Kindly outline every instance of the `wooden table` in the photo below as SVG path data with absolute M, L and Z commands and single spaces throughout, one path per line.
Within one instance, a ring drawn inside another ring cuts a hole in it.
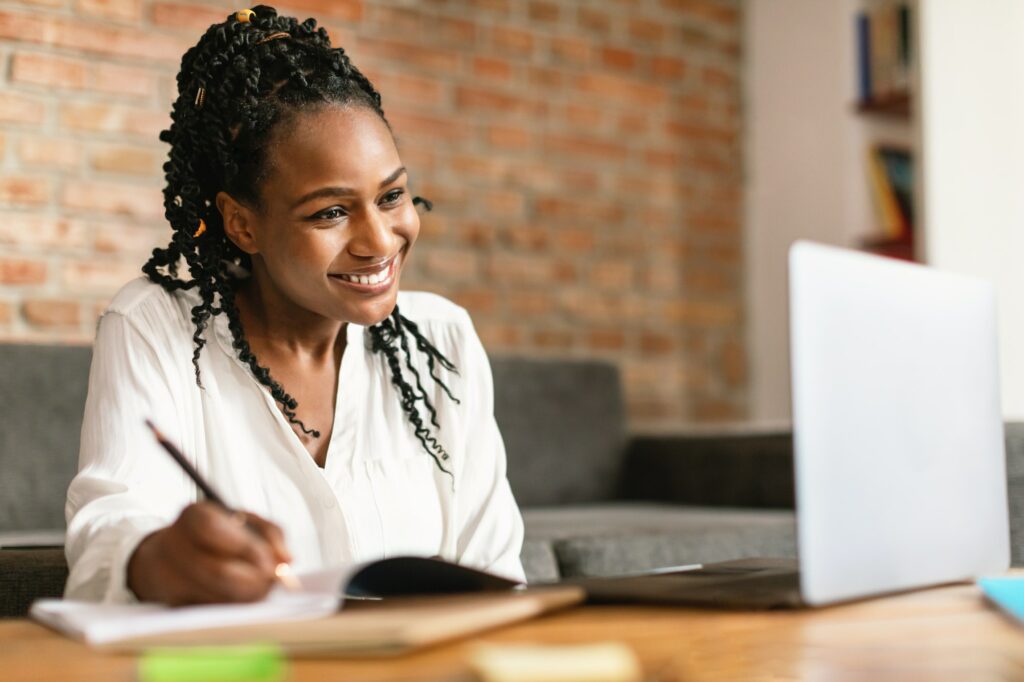
M 634 650 L 651 680 L 812 680 L 829 682 L 847 680 L 1024 680 L 1024 629 L 987 604 L 974 585 L 955 585 L 818 610 L 783 612 L 727 612 L 677 608 L 619 607 L 581 607 L 397 659 L 383 660 L 293 660 L 290 680 L 473 680 L 466 663 L 467 653 L 475 643 L 581 643 L 605 641 L 624 641 Z M 133 657 L 97 653 L 26 620 L 0 621 L 0 680 L 100 680 L 108 682 L 135 680 L 136 661 Z

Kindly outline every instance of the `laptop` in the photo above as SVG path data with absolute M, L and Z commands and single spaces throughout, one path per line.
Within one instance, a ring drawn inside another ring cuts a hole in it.
M 997 353 L 995 293 L 989 282 L 913 264 L 801 241 L 790 248 L 790 337 L 798 559 L 748 559 L 707 565 L 698 569 L 578 580 L 595 602 L 645 602 L 755 608 L 817 606 L 963 580 L 1008 569 L 1010 561 L 1006 473 Z

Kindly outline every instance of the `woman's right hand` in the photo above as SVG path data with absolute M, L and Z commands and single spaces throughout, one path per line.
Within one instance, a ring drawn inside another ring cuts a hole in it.
M 291 557 L 285 546 L 283 534 L 278 526 L 253 514 L 241 512 L 228 512 L 211 502 L 199 502 L 187 506 L 174 523 L 145 537 L 129 559 L 126 578 L 128 586 L 141 601 L 154 601 L 174 605 L 221 602 L 243 602 L 259 600 L 267 595 L 275 580 L 275 569 L 280 562 L 291 562 Z

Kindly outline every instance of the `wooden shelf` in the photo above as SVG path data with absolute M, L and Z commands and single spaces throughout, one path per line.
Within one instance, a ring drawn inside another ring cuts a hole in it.
M 916 262 L 914 240 L 912 234 L 901 238 L 878 237 L 871 237 L 863 239 L 861 243 L 861 248 L 870 253 L 908 261 Z
M 858 112 L 865 114 L 881 116 L 909 121 L 911 117 L 911 97 L 909 92 L 900 92 L 869 100 L 859 101 L 856 106 Z

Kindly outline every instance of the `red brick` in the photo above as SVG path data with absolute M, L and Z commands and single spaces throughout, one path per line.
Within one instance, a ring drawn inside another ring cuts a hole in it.
M 573 102 L 566 105 L 564 114 L 567 121 L 575 128 L 595 129 L 601 127 L 605 120 L 605 116 L 606 108 L 581 104 Z
M 96 148 L 90 155 L 90 166 L 96 170 L 121 174 L 151 176 L 159 176 L 161 164 L 167 159 L 167 152 L 158 152 L 152 148 L 122 145 L 107 145 Z
M 705 67 L 702 71 L 702 79 L 705 84 L 712 87 L 720 89 L 733 89 L 736 85 L 736 78 L 735 74 L 720 68 L 712 67 Z
M 691 411 L 693 417 L 702 422 L 732 422 L 742 420 L 745 416 L 744 412 L 739 406 L 721 399 L 711 398 L 702 399 L 698 398 L 694 401 Z
M 81 317 L 80 313 L 81 305 L 79 301 L 71 299 L 32 299 L 24 302 L 21 309 L 22 315 L 27 322 L 35 326 L 52 328 L 69 327 L 74 327 L 80 324 Z
M 17 212 L 0 212 L 0 244 L 8 244 L 31 247 L 58 247 L 74 249 L 84 247 L 89 243 L 90 227 L 83 221 Z
M 48 203 L 50 192 L 50 182 L 48 178 L 16 175 L 7 175 L 0 178 L 0 205 L 10 206 L 15 205 L 42 205 Z
M 519 286 L 525 283 L 546 283 L 552 279 L 552 265 L 549 259 L 533 255 L 526 255 L 503 253 L 493 253 L 489 255 L 486 267 L 486 272 L 491 281 Z
M 534 333 L 531 339 L 533 344 L 538 347 L 544 349 L 557 349 L 564 350 L 573 347 L 573 336 L 572 332 L 561 329 L 541 329 Z
M 487 127 L 486 137 L 489 144 L 495 147 L 514 150 L 521 150 L 533 147 L 535 142 L 533 134 L 521 126 L 503 125 L 492 125 Z
M 8 92 L 0 92 L 0 122 L 41 125 L 45 111 L 43 102 L 32 97 L 15 94 Z
M 537 317 L 547 315 L 554 311 L 556 307 L 555 297 L 548 291 L 533 291 L 521 289 L 513 289 L 504 296 L 510 312 L 517 317 Z
M 490 315 L 495 312 L 497 305 L 497 294 L 493 289 L 487 288 L 474 288 L 470 289 L 462 289 L 457 291 L 452 294 L 452 300 L 459 305 L 464 307 L 472 314 Z
M 556 232 L 555 237 L 558 250 L 573 253 L 588 253 L 593 250 L 595 242 L 593 231 L 586 228 L 561 228 Z
M 628 29 L 630 36 L 647 47 L 650 47 L 652 43 L 659 43 L 665 36 L 666 32 L 663 24 L 659 22 L 647 19 L 630 19 Z
M 614 351 L 622 350 L 625 346 L 626 340 L 625 333 L 619 329 L 592 329 L 587 336 L 587 343 L 588 347 L 594 350 L 605 351 L 613 350 Z
M 158 61 L 178 65 L 183 54 L 193 42 L 151 31 L 141 31 L 136 27 L 114 27 L 85 22 L 77 18 L 6 11 L 0 11 L 0 39 L 50 45 L 61 48 L 105 55 L 113 55 L 148 61 Z
M 162 27 L 186 31 L 198 39 L 197 32 L 204 32 L 211 24 L 220 23 L 228 16 L 230 10 L 211 7 L 205 4 L 194 3 L 157 2 L 151 6 L 151 20 L 154 25 Z
M 550 48 L 552 58 L 557 62 L 579 66 L 588 66 L 593 58 L 593 48 L 590 42 L 579 38 L 564 36 L 551 37 Z
M 644 331 L 640 337 L 640 348 L 643 353 L 647 355 L 654 355 L 659 356 L 670 355 L 678 351 L 676 339 L 670 334 L 648 331 Z
M 11 323 L 13 319 L 13 306 L 8 302 L 0 301 L 0 325 L 6 325 Z
M 42 284 L 46 281 L 47 273 L 47 266 L 43 261 L 18 258 L 12 258 L 0 257 L 0 284 L 9 285 L 29 285 Z
M 370 58 L 407 66 L 412 69 L 429 71 L 449 76 L 458 68 L 459 54 L 451 49 L 428 47 L 398 40 L 369 37 L 361 37 L 358 52 L 359 59 Z
M 686 63 L 684 60 L 672 57 L 662 56 L 652 56 L 648 66 L 651 75 L 656 78 L 673 81 L 678 81 L 685 77 L 686 71 Z
M 72 261 L 65 264 L 63 270 L 63 285 L 70 290 L 109 294 L 115 292 L 126 283 L 142 275 L 141 269 L 142 263 L 122 261 L 102 261 L 94 259 L 87 261 Z
M 478 278 L 480 271 L 480 255 L 472 250 L 433 247 L 421 256 L 427 273 L 433 276 L 452 281 L 473 281 Z
M 89 79 L 88 67 L 82 61 L 42 54 L 17 52 L 13 55 L 11 65 L 11 82 L 55 87 L 62 88 L 74 88 L 81 89 L 85 87 Z
M 62 204 L 67 208 L 95 212 L 126 215 L 143 219 L 162 219 L 164 214 L 162 191 L 153 185 L 131 185 L 100 181 L 74 180 L 65 181 L 61 197 Z
M 545 251 L 550 244 L 551 235 L 549 230 L 539 226 L 518 224 L 502 232 L 502 240 L 510 247 L 521 250 L 538 251 Z
M 557 22 L 560 15 L 560 10 L 557 3 L 540 0 L 534 0 L 529 3 L 528 14 L 530 20 L 533 21 L 545 23 Z
M 79 14 L 90 15 L 108 19 L 132 22 L 140 21 L 142 14 L 142 0 L 76 0 L 75 9 Z
M 493 13 L 499 15 L 508 15 L 510 10 L 510 0 L 469 0 L 469 5 L 473 11 L 483 11 Z
M 18 146 L 18 154 L 22 163 L 27 166 L 38 166 L 64 170 L 71 170 L 79 167 L 82 154 L 80 144 L 74 140 L 50 137 L 42 137 L 35 136 L 22 138 Z
M 160 132 L 170 125 L 169 106 L 167 112 L 160 112 L 115 104 L 84 102 L 69 102 L 62 105 L 60 111 L 61 126 L 66 129 L 97 132 L 124 133 L 146 137 L 156 141 Z
M 632 263 L 618 259 L 596 262 L 591 266 L 588 279 L 591 286 L 598 290 L 615 291 L 624 290 L 633 286 L 634 267 Z
M 728 385 L 733 388 L 741 388 L 746 384 L 748 375 L 746 360 L 746 351 L 743 343 L 736 340 L 729 340 L 723 344 L 721 351 L 721 358 L 720 362 L 723 378 Z
M 143 97 L 149 97 L 156 93 L 158 85 L 158 74 L 151 70 L 115 64 L 97 63 L 91 70 L 91 80 L 90 89 L 105 93 Z
M 469 86 L 457 86 L 456 91 L 456 105 L 459 109 L 474 112 L 484 112 L 490 114 L 520 113 L 532 116 L 542 116 L 547 110 L 548 106 L 546 102 L 525 97 L 515 94 L 498 92 L 493 90 Z
M 95 239 L 93 243 L 93 247 L 97 253 L 143 255 L 149 254 L 154 248 L 167 246 L 171 237 L 171 229 L 168 225 L 150 226 L 137 224 L 133 222 L 123 223 L 107 220 L 95 226 Z
M 322 16 L 328 16 L 346 21 L 358 22 L 364 17 L 364 0 L 288 0 L 282 4 L 283 8 L 278 13 L 287 14 L 289 9 L 295 14 L 294 10 L 303 10 L 310 13 L 317 17 Z
M 480 249 L 485 249 L 494 244 L 497 238 L 497 230 L 492 222 L 478 222 L 474 221 L 463 225 L 458 231 L 458 242 Z
M 437 116 L 401 111 L 401 112 L 388 112 L 388 118 L 400 142 L 405 137 L 441 140 L 449 142 L 466 137 L 467 129 L 453 124 L 450 116 Z
M 607 36 L 611 31 L 611 16 L 606 12 L 585 7 L 579 7 L 577 14 L 577 21 L 580 27 L 599 36 Z
M 499 54 L 510 54 L 523 57 L 531 55 L 534 49 L 535 41 L 533 34 L 527 31 L 507 26 L 494 26 L 489 32 L 489 42 Z
M 618 223 L 625 217 L 625 210 L 620 204 L 606 201 L 583 199 L 573 199 L 550 197 L 540 197 L 535 202 L 535 212 L 541 221 L 554 220 L 560 219 L 590 225 L 594 223 Z
M 617 70 L 624 71 L 632 71 L 636 66 L 638 62 L 638 57 L 636 53 L 630 50 L 620 48 L 606 47 L 601 49 L 601 63 L 606 67 Z
M 667 93 L 662 87 L 652 85 L 633 79 L 611 74 L 593 72 L 580 75 L 577 79 L 577 88 L 582 92 L 589 93 L 613 100 L 629 102 L 635 105 L 646 106 L 661 106 L 668 100 Z
M 528 83 L 541 88 L 550 89 L 556 89 L 562 87 L 564 80 L 563 71 L 552 68 L 532 66 L 528 68 L 527 75 Z
M 720 1 L 714 0 L 661 0 L 661 5 L 671 10 L 675 10 L 693 19 L 702 20 L 708 20 L 732 27 L 738 25 L 739 14 L 736 8 Z
M 522 345 L 523 330 L 514 324 L 503 322 L 485 322 L 476 323 L 476 329 L 484 347 L 490 351 L 503 351 Z
M 507 60 L 478 56 L 473 59 L 472 64 L 472 72 L 475 77 L 488 81 L 499 81 L 506 82 L 512 79 L 514 71 L 513 65 Z
M 613 141 L 604 137 L 588 137 L 569 135 L 552 135 L 545 135 L 544 144 L 548 151 L 585 158 L 597 158 L 607 160 L 622 160 L 628 155 L 628 148 L 618 141 Z

